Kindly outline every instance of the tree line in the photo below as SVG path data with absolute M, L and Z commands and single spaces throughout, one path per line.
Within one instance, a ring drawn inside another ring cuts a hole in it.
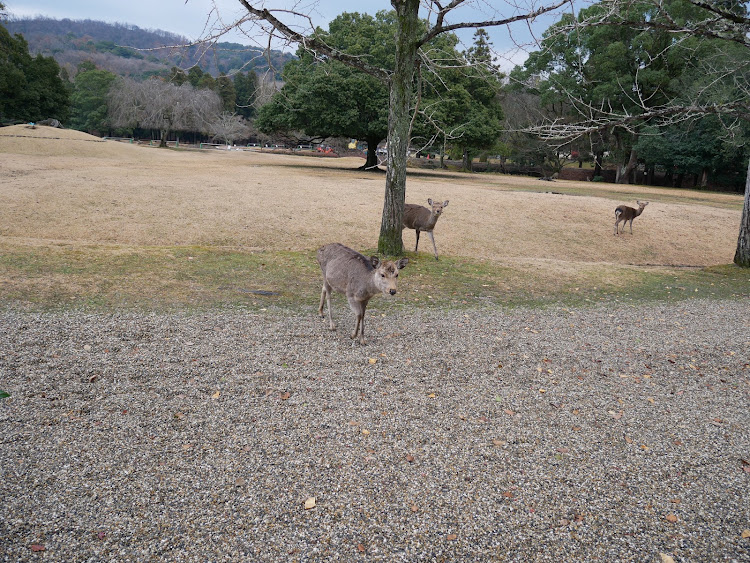
M 31 56 L 25 38 L 21 35 L 11 36 L 4 26 L 0 26 L 0 123 L 33 122 L 54 118 L 68 127 L 99 135 L 126 135 L 158 133 L 163 145 L 172 133 L 188 133 L 228 143 L 252 134 L 249 124 L 256 110 L 255 103 L 259 85 L 258 76 L 253 72 L 240 72 L 231 77 L 222 74 L 217 78 L 195 66 L 186 71 L 175 67 L 163 75 L 140 81 L 116 75 L 87 61 L 79 65 L 73 78 L 52 58 L 41 55 Z

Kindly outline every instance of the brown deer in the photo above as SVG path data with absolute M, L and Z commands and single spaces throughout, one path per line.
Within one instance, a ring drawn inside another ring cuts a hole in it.
M 438 260 L 438 254 L 434 238 L 433 231 L 437 221 L 442 213 L 444 208 L 448 205 L 449 201 L 439 202 L 434 202 L 431 198 L 427 200 L 432 209 L 428 209 L 424 206 L 413 204 L 405 204 L 404 208 L 403 223 L 403 228 L 415 229 L 416 233 L 415 253 L 417 251 L 421 231 L 426 232 L 431 239 L 434 250 L 435 259 Z
M 615 220 L 614 233 L 616 236 L 620 232 L 618 228 L 620 222 L 623 221 L 623 228 L 621 232 L 624 232 L 625 225 L 630 221 L 630 232 L 632 236 L 632 225 L 633 219 L 637 217 L 642 213 L 649 202 L 645 202 L 637 201 L 638 209 L 623 205 L 616 207 L 615 212 Z
M 365 310 L 370 299 L 379 293 L 392 296 L 397 293 L 396 282 L 398 271 L 407 265 L 409 259 L 403 258 L 397 261 L 382 261 L 376 256 L 366 257 L 352 249 L 338 243 L 333 243 L 321 247 L 317 252 L 317 258 L 323 274 L 323 282 L 319 310 L 319 315 L 323 317 L 324 302 L 327 303 L 330 330 L 335 330 L 336 326 L 331 317 L 331 294 L 332 290 L 345 294 L 350 306 L 356 317 L 356 323 L 351 338 L 355 339 L 359 333 L 360 344 L 365 345 L 364 329 L 365 325 Z

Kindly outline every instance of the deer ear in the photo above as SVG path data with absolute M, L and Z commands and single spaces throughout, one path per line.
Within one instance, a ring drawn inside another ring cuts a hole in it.
M 409 260 L 408 258 L 401 258 L 396 264 L 397 269 L 402 269 L 408 264 Z
M 449 200 L 445 200 L 443 204 L 443 207 L 447 207 L 449 203 Z
M 432 199 L 430 198 L 429 197 L 427 201 L 429 205 L 432 205 L 433 203 Z
M 370 261 L 373 267 L 376 268 L 377 268 L 380 262 L 380 259 L 376 256 L 371 256 L 370 259 Z

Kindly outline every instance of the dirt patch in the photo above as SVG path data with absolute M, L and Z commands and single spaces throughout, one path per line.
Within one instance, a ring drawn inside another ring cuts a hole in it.
M 54 242 L 139 246 L 206 245 L 269 250 L 309 250 L 335 240 L 361 250 L 377 247 L 384 189 L 384 175 L 357 171 L 361 158 L 320 159 L 242 150 L 165 150 L 100 139 L 75 131 L 38 127 L 14 126 L 0 129 L 0 175 L 0 236 L 8 243 L 23 245 Z M 440 255 L 464 256 L 548 271 L 578 269 L 584 264 L 650 264 L 704 266 L 731 262 L 735 249 L 742 201 L 741 196 L 699 193 L 674 190 L 565 181 L 545 182 L 532 178 L 419 170 L 409 174 L 406 201 L 425 204 L 428 197 L 451 201 L 434 232 Z M 634 220 L 633 235 L 613 236 L 614 208 L 619 203 L 633 204 L 636 197 L 652 201 L 642 216 Z M 403 232 L 406 250 L 414 250 L 414 231 Z M 419 252 L 430 253 L 429 240 L 424 240 Z

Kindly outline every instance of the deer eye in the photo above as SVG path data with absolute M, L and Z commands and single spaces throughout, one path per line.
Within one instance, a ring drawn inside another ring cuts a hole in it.
M 381 277 L 384 278 L 385 278 L 385 274 L 382 274 L 381 272 Z
M 398 273 L 396 273 L 394 277 L 398 277 Z

